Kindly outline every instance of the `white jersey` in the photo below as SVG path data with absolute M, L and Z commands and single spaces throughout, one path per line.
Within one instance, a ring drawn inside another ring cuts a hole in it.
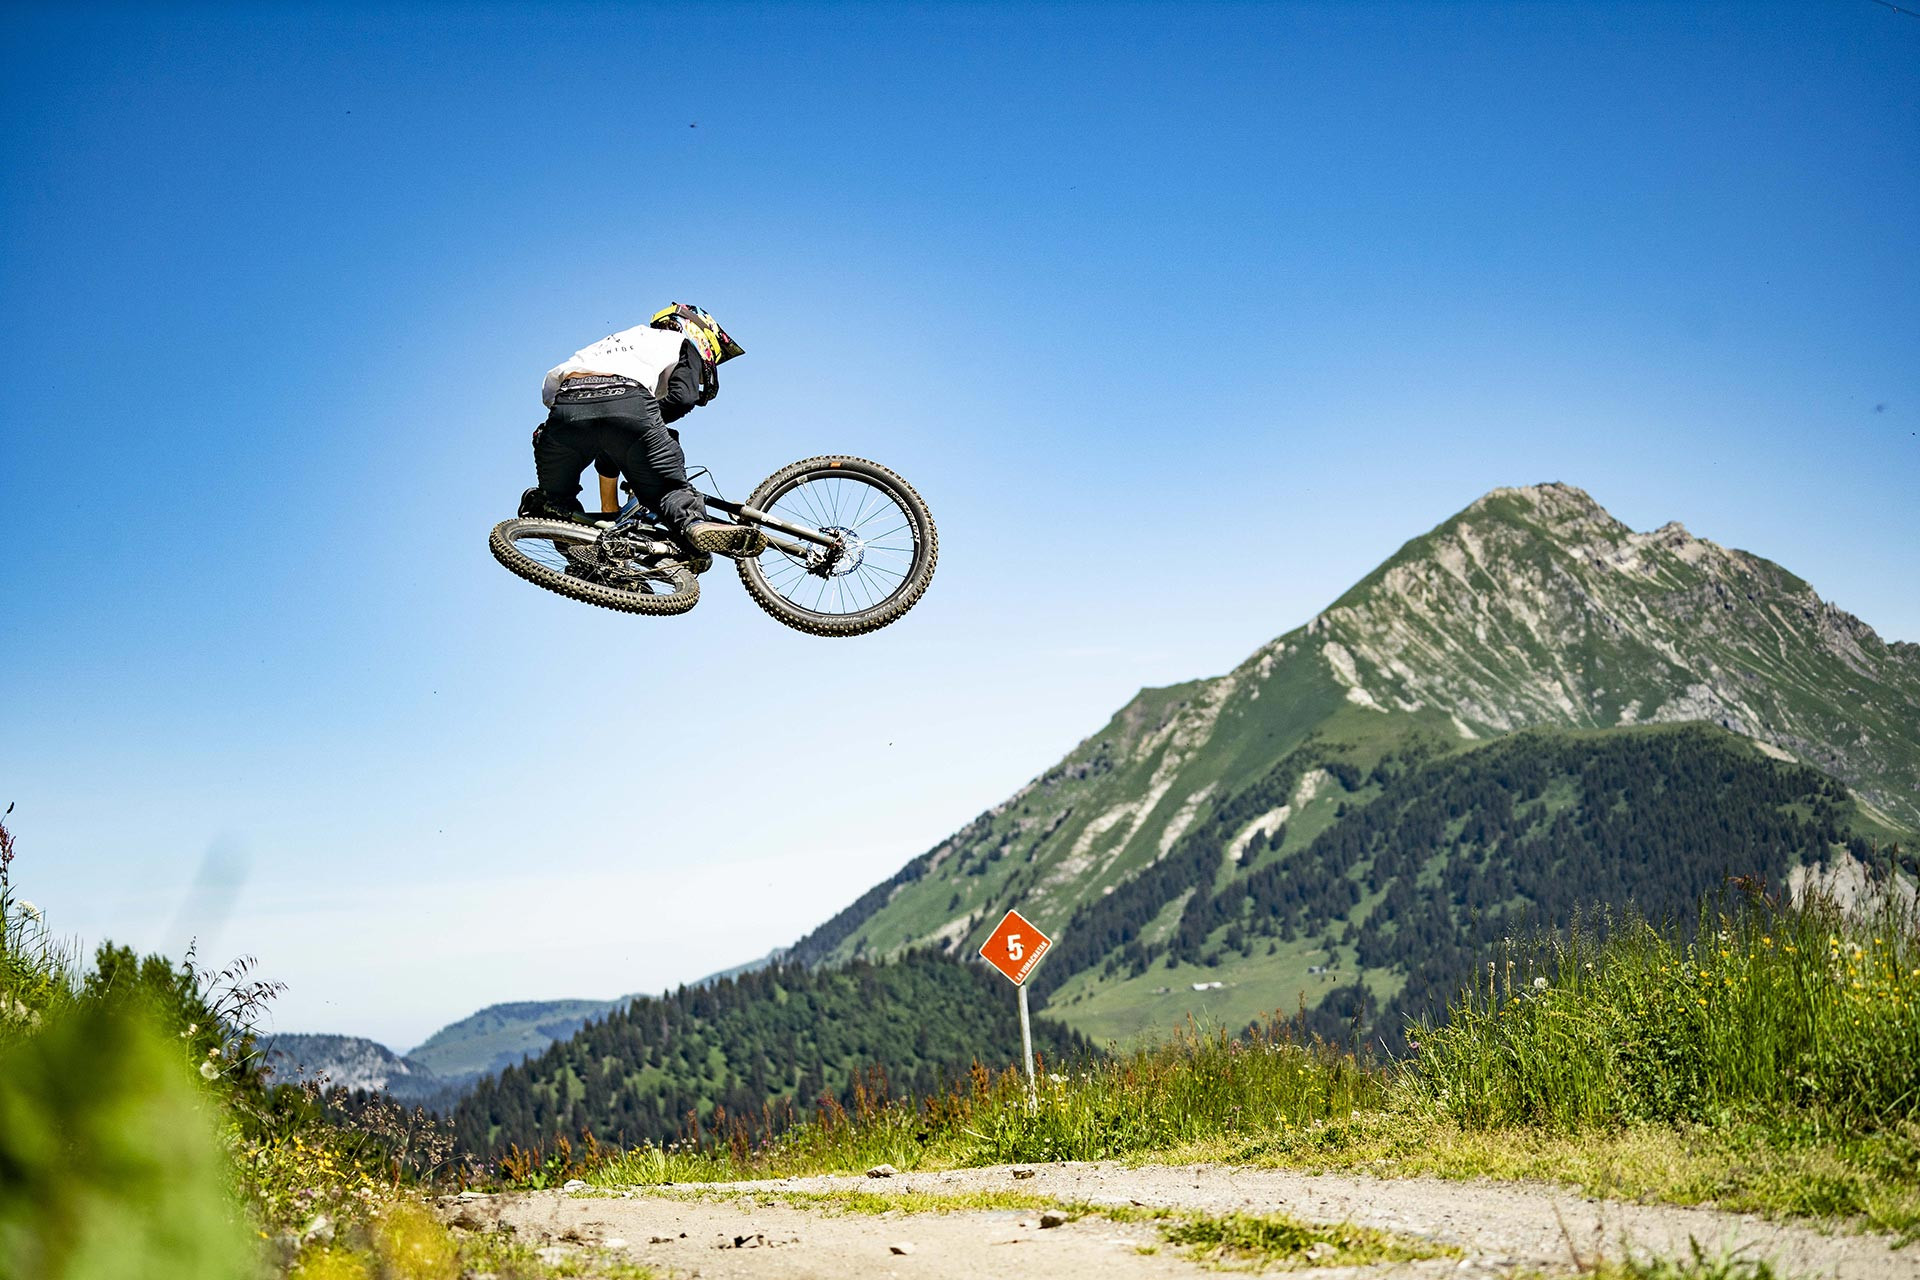
M 665 396 L 667 379 L 679 361 L 685 337 L 676 330 L 656 329 L 642 325 L 615 333 L 577 352 L 570 359 L 547 372 L 541 398 L 550 408 L 563 377 L 573 371 L 631 378 L 659 398 Z

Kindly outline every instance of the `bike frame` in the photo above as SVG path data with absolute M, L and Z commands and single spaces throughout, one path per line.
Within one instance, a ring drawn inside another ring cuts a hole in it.
M 703 493 L 699 494 L 708 506 L 720 509 L 742 522 L 777 531 L 829 549 L 838 545 L 838 540 L 813 529 L 794 524 L 742 503 L 736 503 Z M 629 497 L 612 523 L 603 532 L 625 532 L 643 524 L 643 508 L 637 498 Z M 769 545 L 787 554 L 806 557 L 807 548 L 768 533 L 766 537 Z

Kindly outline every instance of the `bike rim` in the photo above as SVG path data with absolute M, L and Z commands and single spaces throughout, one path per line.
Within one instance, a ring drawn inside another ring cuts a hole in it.
M 878 608 L 908 588 L 925 553 L 921 531 L 909 508 L 891 488 L 872 478 L 831 470 L 800 476 L 783 487 L 761 508 L 784 521 L 842 535 L 850 550 L 848 556 L 827 575 L 811 572 L 808 559 L 770 547 L 752 563 L 763 583 L 794 608 L 825 618 L 857 615 Z
M 599 537 L 595 531 L 582 529 L 578 534 L 562 529 L 537 529 L 512 533 L 508 540 L 516 554 L 549 571 L 609 589 L 637 595 L 673 595 L 678 588 L 670 570 L 642 561 L 621 561 L 612 566 L 585 563 L 567 553 L 567 548 L 586 549 L 592 547 Z

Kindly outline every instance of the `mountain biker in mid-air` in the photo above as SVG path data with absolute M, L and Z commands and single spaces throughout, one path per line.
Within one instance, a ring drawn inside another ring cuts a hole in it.
M 606 496 L 609 463 L 626 479 L 635 496 L 696 552 L 752 553 L 764 545 L 758 530 L 707 519 L 704 501 L 688 481 L 678 432 L 667 426 L 718 395 L 718 365 L 744 352 L 707 312 L 689 304 L 670 303 L 647 324 L 620 331 L 582 349 L 547 373 L 541 394 L 550 416 L 533 434 L 537 485 L 523 493 L 519 515 L 564 517 L 582 512 L 579 496 L 584 468 L 595 463 Z

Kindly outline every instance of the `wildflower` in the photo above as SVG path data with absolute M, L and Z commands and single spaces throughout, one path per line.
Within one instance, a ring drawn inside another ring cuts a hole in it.
M 205 1079 L 210 1081 L 216 1078 L 219 1073 L 212 1063 L 209 1061 L 200 1063 L 199 1071 L 200 1075 Z
M 42 918 L 42 912 L 35 904 L 28 900 L 22 898 L 18 903 L 21 914 L 30 920 L 37 921 Z
M 1545 976 L 1540 976 L 1533 980 L 1532 986 L 1535 991 L 1545 991 L 1549 985 L 1549 981 Z

